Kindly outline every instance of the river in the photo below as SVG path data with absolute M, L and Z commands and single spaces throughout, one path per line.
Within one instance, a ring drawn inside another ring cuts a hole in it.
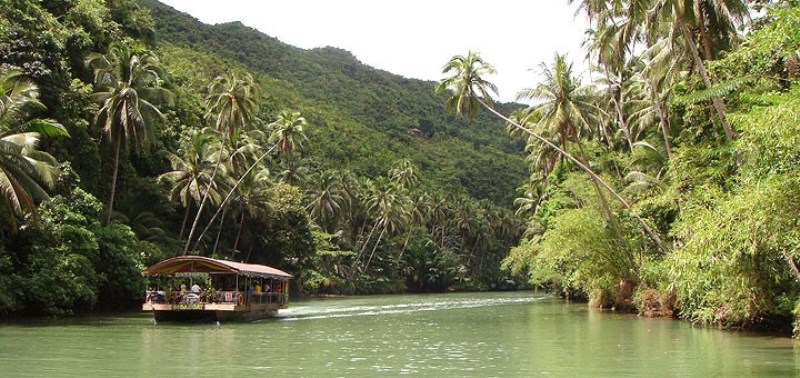
M 660 319 L 641 319 L 633 315 L 591 310 L 583 303 L 572 304 L 540 292 L 376 296 L 324 299 L 293 303 L 290 309 L 281 311 L 281 318 L 240 324 L 155 324 L 147 313 L 66 320 L 0 324 L 0 377 L 88 377 L 277 376 L 282 377 L 393 376 L 401 375 L 445 377 L 620 376 L 780 377 L 800 375 L 800 349 L 789 338 L 695 327 L 685 322 Z

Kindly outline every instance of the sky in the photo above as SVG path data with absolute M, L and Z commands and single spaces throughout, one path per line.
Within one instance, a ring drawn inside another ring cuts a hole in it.
M 498 85 L 500 101 L 513 101 L 520 90 L 536 86 L 542 62 L 551 63 L 555 52 L 566 53 L 574 63 L 575 72 L 585 72 L 585 53 L 581 46 L 589 22 L 582 16 L 575 17 L 576 5 L 568 5 L 568 0 L 502 0 L 489 1 L 459 0 L 405 0 L 401 1 L 311 0 L 159 0 L 210 24 L 238 21 L 291 45 L 306 49 L 331 46 L 350 51 L 362 62 L 370 66 L 410 78 L 437 80 L 442 78 L 441 68 L 453 55 L 464 55 L 472 49 L 497 68 L 498 74 L 488 79 Z

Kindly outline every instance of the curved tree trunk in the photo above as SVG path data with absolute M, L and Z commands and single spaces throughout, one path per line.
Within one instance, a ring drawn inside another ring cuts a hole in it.
M 234 244 L 233 248 L 234 252 L 237 250 L 241 235 L 243 229 L 245 224 L 245 216 L 246 214 L 243 210 L 240 222 L 240 224 Z
M 277 144 L 275 144 L 254 162 L 248 169 L 239 179 L 236 183 L 231 189 L 221 203 L 219 207 L 212 217 L 207 225 L 198 237 L 198 242 L 205 234 L 223 209 L 230 198 L 249 173 L 251 173 L 254 168 L 276 148 Z M 195 225 L 197 222 L 198 218 L 195 219 Z M 187 244 L 187 250 L 188 248 L 188 242 Z M 196 242 L 195 248 L 197 244 Z
M 112 217 L 114 201 L 115 197 L 116 187 L 118 172 L 118 167 L 121 144 L 122 138 L 118 136 L 115 145 L 115 156 L 113 164 L 112 184 L 109 203 L 106 224 L 110 224 Z
M 190 245 L 191 245 L 196 228 L 206 203 L 209 196 L 210 190 L 213 184 L 222 161 L 222 155 L 226 140 L 227 134 L 224 134 L 223 138 L 220 144 L 220 155 L 210 178 L 194 221 L 191 228 L 183 253 L 184 257 L 188 253 Z M 198 239 L 202 238 L 202 234 Z M 213 218 L 210 222 L 213 222 Z
M 482 105 L 492 113 L 512 125 L 559 152 L 565 157 L 577 165 L 581 169 L 594 179 L 625 207 L 642 227 L 644 231 L 654 242 L 662 253 L 669 253 L 658 235 L 631 207 L 629 203 L 623 198 L 601 178 L 595 172 L 571 155 L 548 140 L 515 122 L 498 112 L 481 100 L 479 100 Z
M 379 236 L 372 250 L 369 258 L 364 268 L 364 271 L 368 271 L 368 268 L 375 253 L 377 248 L 379 245 L 386 230 L 385 226 L 379 235 Z
M 214 246 L 212 250 L 212 256 L 215 252 L 216 253 L 219 241 L 224 224 L 225 219 L 225 215 L 227 210 L 224 210 L 222 215 L 220 218 L 220 224 L 217 236 L 216 235 Z
M 659 118 L 659 123 L 662 133 L 664 141 L 668 159 L 671 159 L 672 150 L 671 146 L 670 137 L 669 125 L 667 120 L 667 116 L 657 89 L 655 80 L 651 80 L 650 86 L 651 88 L 651 95 L 657 111 Z
M 679 27 L 681 30 L 688 44 L 694 60 L 706 88 L 711 89 L 713 86 L 705 66 L 699 54 L 694 38 L 685 23 L 681 22 Z M 726 118 L 725 106 L 720 97 L 714 96 L 712 99 L 712 104 L 715 109 L 723 128 L 728 141 L 734 141 L 734 134 L 731 127 Z
M 185 229 L 186 224 L 188 220 L 189 215 L 191 206 L 191 203 L 189 203 L 185 211 L 185 215 L 184 215 L 179 234 L 179 239 L 177 240 L 182 240 Z

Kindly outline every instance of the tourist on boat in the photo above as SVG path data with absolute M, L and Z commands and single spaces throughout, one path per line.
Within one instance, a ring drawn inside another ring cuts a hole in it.
M 199 294 L 201 293 L 201 289 L 199 285 L 196 283 L 194 283 L 191 288 L 191 292 L 195 294 Z

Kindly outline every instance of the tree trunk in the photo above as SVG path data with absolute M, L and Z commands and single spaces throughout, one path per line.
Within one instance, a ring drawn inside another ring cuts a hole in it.
M 402 248 L 400 252 L 398 257 L 398 261 L 400 261 L 402 258 L 409 242 L 411 236 L 410 232 L 409 232 Z
M 784 248 L 781 252 L 783 256 L 787 263 L 787 264 L 794 275 L 797 282 L 800 283 L 800 271 L 791 257 Z
M 358 254 L 355 259 L 353 263 L 354 265 L 358 264 L 363 253 L 367 247 L 372 235 L 374 231 L 378 226 L 378 222 L 376 221 L 369 233 L 367 238 L 362 245 Z
M 237 250 L 241 235 L 243 229 L 245 224 L 245 214 L 246 214 L 243 210 L 240 222 L 240 226 L 238 231 L 237 234 L 233 248 L 234 252 Z
M 242 182 L 253 169 L 267 156 L 276 148 L 277 144 L 275 144 L 253 163 L 248 169 L 239 179 L 223 200 L 217 210 L 209 221 L 207 225 L 203 230 L 198 238 L 199 241 L 208 230 L 222 210 L 227 202 Z M 195 219 L 195 225 L 197 222 L 198 218 Z
M 665 254 L 668 253 L 660 238 L 646 222 L 633 210 L 628 202 L 623 198 L 601 178 L 587 166 L 571 155 L 548 140 L 537 134 L 523 127 L 516 122 L 503 115 L 489 106 L 481 100 L 479 100 L 482 105 L 492 113 L 507 122 L 513 125 L 520 130 L 528 134 L 562 154 L 590 176 L 597 180 L 597 182 L 613 195 L 631 214 L 637 221 L 648 235 L 655 243 L 661 252 Z
M 710 60 L 714 59 L 711 47 L 711 42 L 706 29 L 705 24 L 705 15 L 701 8 L 698 17 L 698 27 L 700 35 L 700 41 L 703 46 L 704 50 L 705 59 Z
M 214 246 L 212 250 L 212 255 L 216 253 L 221 233 L 224 225 L 225 217 L 225 215 L 227 210 L 228 209 L 224 210 L 222 215 L 220 218 L 220 224 L 217 236 L 216 235 Z
M 121 147 L 121 136 L 118 136 L 115 145 L 115 156 L 113 164 L 112 185 L 108 209 L 106 224 L 110 224 L 112 217 L 114 200 L 115 196 L 118 171 L 119 156 Z
M 590 176 L 590 180 L 598 196 L 601 208 L 601 212 L 611 226 L 618 243 L 620 243 L 620 248 L 625 251 L 625 255 L 631 269 L 637 269 L 630 254 L 630 247 L 622 232 L 621 228 L 618 223 L 616 217 L 611 210 L 610 206 L 604 195 L 602 190 L 595 179 Z M 577 142 L 582 162 L 587 166 L 589 165 L 588 158 L 579 139 Z
M 657 111 L 659 118 L 659 123 L 662 133 L 664 141 L 668 159 L 671 159 L 672 149 L 671 147 L 669 125 L 667 121 L 667 116 L 665 111 L 663 107 L 660 96 L 657 89 L 655 80 L 651 80 L 650 86 L 651 88 L 651 95 Z
M 190 211 L 191 203 L 187 205 L 184 217 L 181 226 L 179 234 L 179 239 L 177 240 L 182 240 L 185 229 L 186 224 L 188 220 L 188 218 Z
M 191 245 L 196 228 L 206 203 L 209 196 L 210 190 L 213 184 L 222 161 L 222 154 L 225 147 L 226 137 L 225 133 L 220 143 L 220 155 L 213 171 L 211 177 L 207 186 L 197 213 L 192 225 L 183 253 L 184 257 L 188 253 L 190 245 Z M 202 238 L 202 234 L 198 239 L 198 241 Z M 213 218 L 210 222 L 213 222 Z M 196 248 L 197 243 L 195 245 Z
M 707 89 L 711 89 L 713 86 L 705 66 L 701 58 L 693 37 L 684 22 L 681 22 L 680 26 L 679 26 L 689 46 L 696 66 Z M 727 141 L 734 141 L 734 134 L 730 125 L 727 120 L 724 104 L 720 98 L 715 95 L 712 99 L 712 103 L 723 127 Z
M 386 230 L 385 226 L 379 235 L 379 236 L 373 248 L 365 266 L 364 269 L 365 272 L 368 271 L 368 268 L 375 253 L 377 248 L 379 245 Z

